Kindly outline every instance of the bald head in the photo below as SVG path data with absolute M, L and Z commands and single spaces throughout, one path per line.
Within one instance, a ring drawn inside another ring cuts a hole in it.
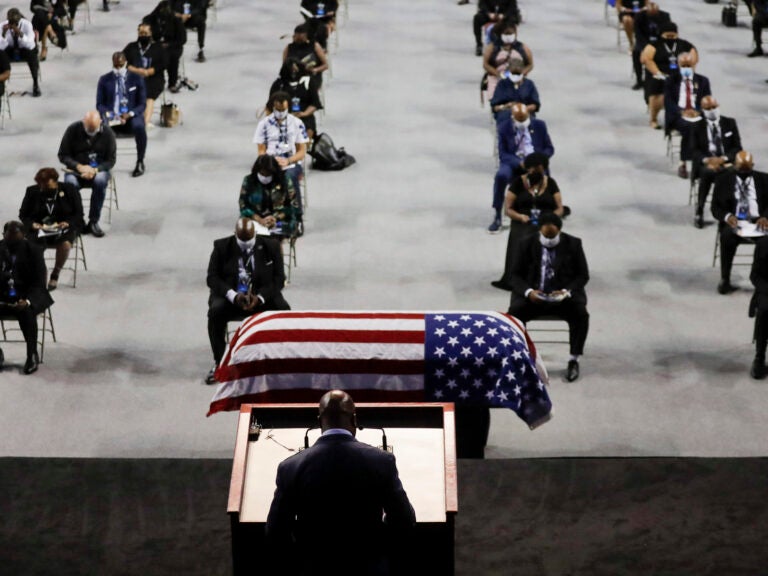
M 511 110 L 511 114 L 514 120 L 518 122 L 524 122 L 529 119 L 529 115 L 528 110 L 526 105 L 520 102 L 513 104 Z
M 98 111 L 92 110 L 87 112 L 83 119 L 83 124 L 86 131 L 90 134 L 92 134 L 99 130 L 101 123 L 101 117 Z
M 332 428 L 340 428 L 348 430 L 354 435 L 356 431 L 356 427 L 355 405 L 350 395 L 341 390 L 332 390 L 323 395 L 319 404 L 319 418 L 322 431 Z
M 693 55 L 689 52 L 684 52 L 679 55 L 678 60 L 680 67 L 687 67 L 691 68 L 694 67 L 694 60 Z
M 753 158 L 751 153 L 745 150 L 741 150 L 736 154 L 734 164 L 735 169 L 739 172 L 749 172 L 753 169 L 754 163 Z
M 716 108 L 718 108 L 719 104 L 716 99 L 712 96 L 709 95 L 702 98 L 701 102 L 701 106 L 703 110 L 710 110 Z
M 249 218 L 240 218 L 237 222 L 235 230 L 235 236 L 240 240 L 245 242 L 250 240 L 254 238 L 256 234 L 255 226 L 253 221 Z

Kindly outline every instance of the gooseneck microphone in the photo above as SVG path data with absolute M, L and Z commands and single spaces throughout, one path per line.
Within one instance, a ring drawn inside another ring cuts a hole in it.
M 311 430 L 317 429 L 320 427 L 317 425 L 307 428 L 307 429 L 305 433 L 304 440 L 304 449 L 308 449 L 309 447 L 309 442 L 308 435 Z
M 368 427 L 358 426 L 358 429 L 362 431 L 362 430 L 367 429 L 373 429 L 380 430 L 382 433 L 382 448 L 385 452 L 389 450 L 388 449 L 386 434 L 384 428 L 378 427 Z

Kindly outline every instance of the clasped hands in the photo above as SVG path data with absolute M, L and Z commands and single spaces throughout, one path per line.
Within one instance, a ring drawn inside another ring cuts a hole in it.
M 760 217 L 756 222 L 756 227 L 759 231 L 764 232 L 768 231 L 768 218 L 764 217 Z M 731 214 L 727 218 L 726 222 L 730 227 L 734 229 L 738 228 L 738 219 L 735 215 Z
M 34 223 L 32 225 L 32 230 L 37 230 L 46 229 L 44 230 L 60 229 L 64 230 L 69 228 L 69 223 L 65 221 L 61 221 L 63 222 L 58 222 L 50 224 Z
M 554 297 L 556 298 L 565 295 L 567 298 L 568 294 L 568 290 L 559 290 L 548 293 L 545 293 L 539 290 L 534 289 L 529 293 L 528 298 L 531 302 L 536 303 L 540 303 L 546 301 L 547 297 Z
M 234 304 L 240 308 L 245 311 L 250 311 L 257 307 L 261 302 L 259 298 L 250 291 L 246 294 L 238 293 L 235 297 Z

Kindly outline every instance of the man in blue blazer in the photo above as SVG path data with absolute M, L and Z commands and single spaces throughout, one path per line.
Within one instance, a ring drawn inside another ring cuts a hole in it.
M 322 435 L 313 446 L 286 459 L 278 466 L 275 493 L 266 524 L 266 533 L 281 574 L 307 576 L 385 576 L 391 574 L 388 553 L 400 547 L 388 545 L 388 534 L 404 544 L 416 520 L 414 511 L 400 481 L 394 455 L 354 439 L 357 426 L 354 402 L 348 394 L 340 390 L 333 390 L 323 395 L 319 405 L 319 417 Z
M 680 164 L 678 170 L 679 178 L 689 178 L 686 162 L 692 160 L 691 135 L 694 125 L 701 120 L 701 104 L 704 97 L 711 95 L 710 83 L 707 77 L 694 72 L 695 58 L 690 52 L 679 54 L 678 61 L 679 67 L 666 77 L 664 92 L 665 130 L 668 136 L 674 129 L 681 133 L 680 156 Z
M 548 157 L 554 156 L 554 148 L 548 133 L 546 123 L 541 120 L 530 117 L 528 107 L 523 103 L 514 103 L 511 109 L 511 118 L 497 124 L 499 167 L 494 180 L 493 199 L 494 219 L 487 231 L 492 234 L 499 233 L 501 229 L 501 218 L 505 190 L 512 178 L 526 172 L 523 163 L 526 156 L 535 152 L 544 154 Z
M 137 177 L 142 175 L 145 170 L 144 160 L 147 144 L 147 137 L 144 119 L 144 113 L 146 106 L 146 90 L 144 80 L 141 76 L 127 70 L 126 58 L 122 52 L 115 52 L 112 56 L 113 70 L 99 78 L 97 89 L 96 106 L 104 121 L 117 133 L 132 133 L 136 139 L 137 157 L 137 162 L 132 176 Z

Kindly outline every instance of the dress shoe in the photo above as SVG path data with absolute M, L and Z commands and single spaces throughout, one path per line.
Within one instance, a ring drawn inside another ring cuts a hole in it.
M 501 230 L 501 218 L 497 216 L 494 219 L 490 226 L 487 228 L 488 233 L 492 234 L 496 234 L 500 232 Z
M 0 370 L 2 370 L 4 363 L 4 354 L 1 348 L 0 351 Z
M 39 87 L 40 86 L 35 85 L 33 88 L 32 96 L 35 97 L 40 97 L 41 95 L 41 91 Z
M 96 237 L 99 238 L 103 237 L 105 234 L 97 222 L 89 222 L 87 226 L 91 234 Z
M 58 279 L 51 277 L 47 285 L 48 292 L 52 291 L 56 290 L 56 289 L 58 285 Z
M 735 291 L 736 287 L 733 286 L 728 279 L 722 279 L 719 283 L 717 289 L 718 293 L 722 295 L 726 295 L 731 293 Z
M 696 214 L 694 218 L 694 225 L 697 229 L 701 229 L 704 227 L 704 223 L 703 216 L 702 214 Z
M 512 289 L 504 279 L 499 279 L 501 280 L 496 280 L 491 282 L 491 285 L 496 288 L 507 291 L 511 291 Z
M 759 57 L 764 55 L 764 53 L 761 46 L 757 46 L 754 50 L 747 55 L 747 57 L 751 58 L 755 57 Z
M 579 378 L 579 364 L 577 360 L 569 360 L 567 367 L 566 376 L 566 380 L 569 382 L 573 382 Z
M 460 5 L 465 5 L 469 3 L 469 0 L 458 0 L 457 4 Z
M 215 377 L 216 365 L 214 365 L 214 366 L 207 374 L 204 380 L 206 385 L 211 385 L 218 384 L 218 382 Z
M 643 88 L 643 87 L 642 83 L 638 82 L 637 82 L 632 86 L 632 90 L 639 90 Z
M 481 56 L 482 54 L 482 47 L 481 45 L 477 45 L 475 49 L 475 55 L 477 56 Z
M 28 356 L 25 363 L 23 368 L 23 372 L 25 375 L 29 375 L 37 371 L 39 364 L 39 357 L 36 351 L 32 356 Z
M 206 58 L 204 54 L 204 51 L 201 49 L 198 53 L 196 60 L 197 62 L 202 63 L 206 62 L 207 59 Z
M 679 177 L 683 179 L 687 179 L 689 177 L 689 173 L 688 172 L 685 164 L 681 164 L 678 168 L 678 169 L 677 173 Z
M 763 357 L 756 356 L 753 362 L 750 371 L 751 378 L 759 380 L 766 378 L 766 373 L 765 358 Z
M 145 170 L 145 166 L 143 160 L 138 160 L 140 161 L 137 161 L 136 165 L 132 173 L 132 177 L 139 177 L 144 174 Z

